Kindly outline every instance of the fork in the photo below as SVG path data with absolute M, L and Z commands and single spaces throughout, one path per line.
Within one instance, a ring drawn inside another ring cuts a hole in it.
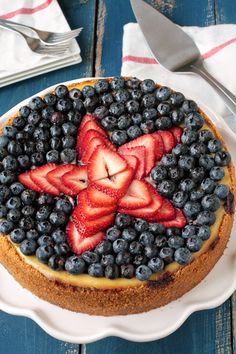
M 0 24 L 3 25 L 7 25 L 15 28 L 19 28 L 19 26 L 22 30 L 26 29 L 31 31 L 32 36 L 37 38 L 41 40 L 45 45 L 49 44 L 51 45 L 55 45 L 64 42 L 68 41 L 78 36 L 82 30 L 82 28 L 78 28 L 70 31 L 58 33 L 56 32 L 43 31 L 27 25 L 3 19 L 0 19 Z
M 1 27 L 14 32 L 23 36 L 29 47 L 32 51 L 37 53 L 39 54 L 43 54 L 53 56 L 55 56 L 63 54 L 68 50 L 68 42 L 67 44 L 55 45 L 54 46 L 48 45 L 43 44 L 40 39 L 36 39 L 27 35 L 24 33 L 5 24 L 4 25 L 0 24 L 0 28 Z

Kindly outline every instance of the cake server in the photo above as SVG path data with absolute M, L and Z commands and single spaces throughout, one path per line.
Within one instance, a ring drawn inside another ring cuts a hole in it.
M 216 90 L 218 94 L 223 100 L 228 109 L 236 116 L 236 97 L 225 87 L 212 76 L 208 72 L 203 65 L 203 61 L 199 50 L 195 43 L 180 27 L 176 25 L 154 8 L 146 3 L 142 0 L 130 0 L 134 14 L 149 47 L 152 53 L 161 65 L 170 71 L 180 73 L 192 72 L 199 75 L 204 79 Z

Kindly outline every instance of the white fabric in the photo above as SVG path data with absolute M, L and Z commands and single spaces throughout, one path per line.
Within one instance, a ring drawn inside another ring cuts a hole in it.
M 53 57 L 39 54 L 32 52 L 29 48 L 23 37 L 6 29 L 0 28 L 0 87 L 7 85 L 14 82 L 18 81 L 63 67 L 81 62 L 80 49 L 76 41 L 71 42 L 69 51 L 62 55 Z M 22 13 L 7 17 L 10 20 L 32 26 L 39 29 L 58 32 L 62 32 L 71 30 L 56 0 L 51 1 L 39 0 L 20 0 L 14 1 L 4 0 L 0 0 L 0 17 L 15 11 L 22 12 L 18 9 L 30 9 L 30 14 Z M 33 11 L 31 9 L 36 9 L 42 5 L 46 5 L 41 9 Z
M 178 74 L 170 72 L 163 68 L 160 64 L 154 63 L 149 64 L 147 63 L 134 62 L 143 58 L 149 58 L 153 63 L 153 56 L 137 23 L 130 23 L 124 26 L 123 47 L 123 61 L 121 73 L 124 76 L 135 76 L 141 79 L 148 78 L 152 78 L 155 82 L 172 87 L 175 90 L 183 92 L 186 96 L 203 103 L 220 115 L 224 117 L 234 131 L 236 128 L 236 119 L 232 119 L 232 115 L 214 90 L 199 76 L 192 74 Z M 205 68 L 218 80 L 236 95 L 236 25 L 227 24 L 205 27 L 182 27 L 194 40 L 203 56 Z

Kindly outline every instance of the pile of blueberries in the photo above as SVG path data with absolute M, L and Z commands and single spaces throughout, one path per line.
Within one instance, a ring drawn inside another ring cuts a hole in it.
M 223 149 L 221 142 L 215 138 L 209 130 L 200 130 L 205 122 L 194 101 L 185 99 L 184 95 L 178 92 L 173 92 L 167 87 L 156 87 L 154 81 L 149 79 L 142 81 L 135 78 L 125 79 L 121 77 L 116 77 L 111 80 L 98 80 L 94 87 L 86 86 L 81 90 L 74 88 L 70 90 L 64 85 L 57 86 L 54 93 L 46 94 L 43 98 L 35 97 L 27 105 L 20 108 L 19 113 L 11 125 L 4 127 L 0 139 L 0 233 L 9 234 L 12 241 L 18 244 L 23 255 L 36 255 L 39 261 L 46 264 L 54 270 L 66 270 L 72 274 L 87 273 L 92 276 L 104 276 L 110 279 L 120 277 L 131 278 L 135 276 L 142 281 L 148 279 L 152 273 L 162 270 L 166 264 L 176 261 L 182 265 L 189 263 L 193 253 L 200 249 L 203 241 L 209 238 L 211 225 L 215 222 L 215 212 L 229 193 L 228 186 L 218 183 L 224 176 L 223 167 L 229 164 L 231 155 Z M 75 199 L 64 196 L 54 198 L 47 194 L 41 194 L 25 188 L 17 181 L 17 176 L 27 170 L 48 163 L 73 163 L 76 159 L 76 139 L 77 131 L 83 116 L 86 112 L 91 113 L 108 133 L 113 144 L 119 146 L 144 134 L 148 134 L 159 130 L 167 130 L 174 126 L 184 125 L 184 130 L 180 144 L 176 145 L 171 154 L 165 155 L 157 166 L 151 172 L 151 177 L 158 191 L 165 197 L 171 199 L 175 207 L 182 209 L 188 221 L 188 225 L 181 230 L 177 228 L 165 228 L 159 224 L 153 224 L 141 219 L 136 219 L 124 214 L 117 214 L 114 226 L 107 230 L 105 239 L 92 251 L 85 252 L 79 257 L 72 253 L 66 241 L 65 229 L 75 203 Z

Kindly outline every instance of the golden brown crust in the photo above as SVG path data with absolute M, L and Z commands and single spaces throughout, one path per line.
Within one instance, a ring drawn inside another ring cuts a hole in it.
M 207 251 L 196 258 L 189 264 L 172 273 L 165 272 L 163 277 L 157 281 L 148 281 L 138 286 L 134 287 L 107 289 L 101 289 L 77 287 L 49 279 L 30 265 L 25 263 L 23 259 L 18 253 L 15 246 L 4 236 L 0 235 L 0 261 L 4 266 L 22 286 L 26 288 L 39 297 L 49 302 L 64 308 L 74 311 L 86 313 L 93 315 L 102 315 L 106 316 L 117 315 L 123 315 L 147 311 L 167 304 L 172 301 L 177 299 L 197 285 L 209 273 L 223 253 L 228 241 L 233 222 L 234 204 L 232 204 L 224 214 L 219 229 L 218 237 L 213 241 Z M 235 196 L 235 181 L 234 170 L 232 162 L 229 167 L 230 181 L 230 188 L 233 196 Z M 216 136 L 222 140 L 222 138 L 211 121 L 205 116 L 207 123 L 214 132 Z

